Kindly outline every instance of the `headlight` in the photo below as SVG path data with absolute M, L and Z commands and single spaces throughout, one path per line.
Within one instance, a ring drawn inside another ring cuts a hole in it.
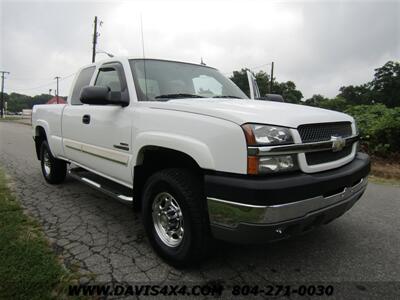
M 247 146 L 269 146 L 290 144 L 294 143 L 293 138 L 291 134 L 290 129 L 283 127 L 267 125 L 253 124 L 244 124 L 242 127 L 246 137 Z M 297 155 L 282 155 L 276 156 L 272 155 L 270 156 L 248 156 L 247 168 L 248 174 L 268 174 L 298 170 Z
M 293 171 L 298 169 L 297 159 L 296 155 L 285 155 L 281 156 L 265 156 L 261 157 L 253 156 L 248 156 L 248 174 L 254 174 L 252 175 L 263 174 L 270 174 L 274 173 L 283 172 Z
M 261 173 L 272 173 L 289 171 L 293 170 L 297 168 L 296 163 L 296 158 L 290 155 L 285 155 L 287 156 L 280 156 L 260 157 L 259 159 L 258 172 Z
M 246 139 L 248 145 L 274 145 L 289 144 L 293 143 L 293 139 L 289 129 L 287 128 L 275 126 L 254 124 L 244 124 L 242 127 L 245 133 Z

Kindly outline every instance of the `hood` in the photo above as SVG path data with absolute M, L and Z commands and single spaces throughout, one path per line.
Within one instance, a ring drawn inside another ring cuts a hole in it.
M 346 114 L 338 112 L 309 106 L 278 102 L 243 99 L 192 98 L 190 99 L 182 99 L 172 100 L 165 102 L 152 102 L 148 103 L 151 108 L 174 110 L 179 111 L 205 115 L 231 121 L 241 125 L 245 123 L 255 123 L 275 125 L 295 128 L 302 124 L 348 121 L 353 121 L 352 117 Z

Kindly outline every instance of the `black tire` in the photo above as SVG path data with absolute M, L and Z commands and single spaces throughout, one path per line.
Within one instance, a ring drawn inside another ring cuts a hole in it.
M 42 173 L 46 181 L 51 184 L 58 184 L 64 181 L 66 175 L 67 169 L 67 165 L 65 161 L 54 158 L 51 152 L 47 141 L 46 140 L 42 142 L 40 152 L 41 167 Z
M 185 169 L 165 169 L 154 174 L 148 179 L 143 190 L 142 205 L 142 215 L 144 226 L 151 244 L 158 255 L 174 266 L 179 267 L 189 266 L 201 260 L 207 255 L 211 239 L 207 208 L 200 177 Z M 153 218 L 153 205 L 160 195 L 164 195 L 166 193 L 170 194 L 178 205 L 183 216 L 183 236 L 177 246 L 172 247 L 166 244 L 162 239 L 156 229 L 156 222 Z

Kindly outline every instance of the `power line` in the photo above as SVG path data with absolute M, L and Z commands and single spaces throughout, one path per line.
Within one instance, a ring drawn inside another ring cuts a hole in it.
M 78 72 L 74 72 L 70 74 L 62 77 L 60 80 L 61 81 L 66 79 L 76 74 Z
M 49 77 L 45 78 L 29 77 L 14 77 L 14 75 L 11 79 L 10 77 L 9 80 L 14 81 L 48 81 L 50 80 Z M 74 72 L 65 76 L 61 76 L 63 77 L 59 80 L 63 80 L 68 78 L 76 74 L 78 72 Z
M 0 106 L 1 104 L 0 111 L 0 117 L 3 118 L 4 114 L 3 115 L 4 107 L 4 84 L 5 74 L 10 74 L 10 72 L 4 71 L 0 71 L 1 74 L 2 72 L 1 79 L 2 77 L 1 90 L 1 99 Z
M 252 69 L 250 70 L 255 69 L 256 69 L 266 66 L 272 65 L 274 63 L 272 62 L 273 63 L 268 63 L 256 66 L 251 67 L 248 69 Z
M 246 69 L 252 70 L 267 66 L 271 65 L 274 63 L 272 62 L 268 63 L 266 63 L 264 64 L 251 67 L 250 67 Z M 234 71 L 223 73 L 223 75 L 227 75 L 232 73 Z
M 20 89 L 17 90 L 21 91 L 26 91 L 31 90 L 38 89 L 49 86 L 50 85 L 54 84 L 54 81 L 50 81 L 52 82 L 48 82 L 48 83 L 33 87 L 26 88 Z
M 48 82 L 47 83 L 32 87 L 20 89 L 17 90 L 21 91 L 26 91 L 31 90 L 38 89 L 49 86 L 54 84 L 54 82 L 53 80 Z M 59 77 L 59 81 L 62 81 L 76 74 L 78 72 L 75 72 L 63 77 Z
M 30 77 L 13 77 L 8 80 L 15 81 L 33 81 L 31 80 L 44 81 L 49 79 L 47 78 L 38 78 L 34 77 L 36 78 Z

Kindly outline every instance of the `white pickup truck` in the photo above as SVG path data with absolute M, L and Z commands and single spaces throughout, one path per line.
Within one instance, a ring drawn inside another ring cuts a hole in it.
M 208 66 L 164 60 L 113 58 L 84 67 L 78 72 L 66 105 L 39 105 L 34 107 L 32 122 L 37 155 L 46 181 L 52 184 L 61 183 L 67 174 L 122 201 L 130 203 L 140 208 L 144 225 L 150 242 L 158 254 L 174 265 L 183 265 L 203 257 L 214 238 L 241 243 L 263 242 L 281 239 L 307 231 L 319 225 L 328 223 L 350 209 L 365 191 L 370 167 L 369 157 L 365 154 L 357 152 L 359 136 L 354 119 L 347 114 L 300 105 L 250 99 L 232 82 L 215 69 Z M 255 95 L 256 83 L 251 81 L 251 95 Z

